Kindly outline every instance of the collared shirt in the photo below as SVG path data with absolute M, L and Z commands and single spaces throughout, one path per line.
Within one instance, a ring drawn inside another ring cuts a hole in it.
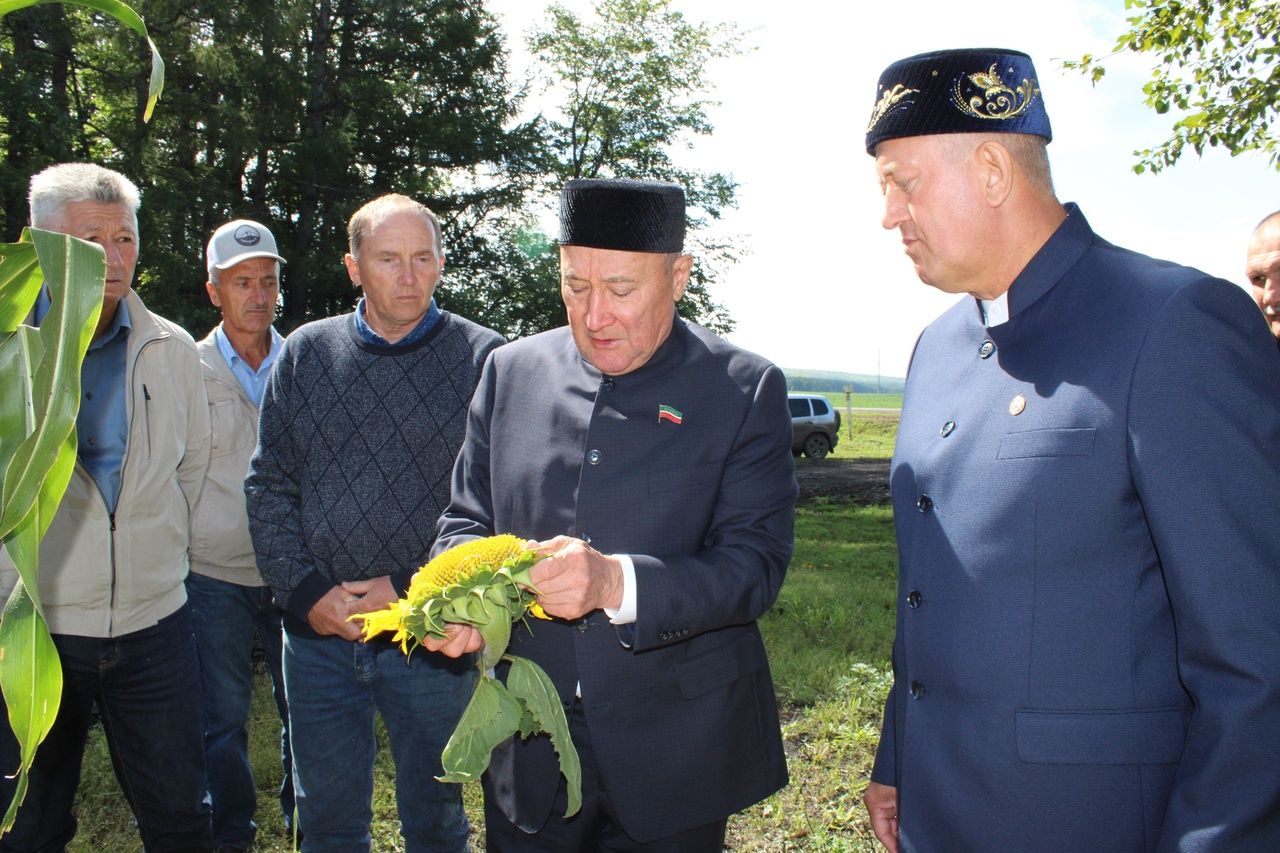
M 382 346 L 403 346 L 414 343 L 422 339 L 433 327 L 440 318 L 441 314 L 433 298 L 425 315 L 416 327 L 404 337 L 393 344 L 380 336 L 369 326 L 366 319 L 365 298 L 363 297 L 358 301 L 355 311 L 355 321 L 357 332 L 365 342 Z
M 271 343 L 268 354 L 256 371 L 238 354 L 223 329 L 220 323 L 213 334 L 219 351 L 247 397 L 256 407 L 260 407 L 270 370 L 277 359 L 284 339 L 274 328 L 270 326 Z
M 984 325 L 988 327 L 1000 325 L 1009 320 L 1008 291 L 993 300 L 979 300 L 984 320 Z
M 122 299 L 117 305 L 115 317 L 103 335 L 90 343 L 81 370 L 81 403 L 76 421 L 79 459 L 96 483 L 110 512 L 114 513 L 119 498 L 122 465 L 128 438 L 127 385 L 126 376 L 128 336 L 132 327 L 127 303 Z M 143 385 L 144 398 L 148 394 Z

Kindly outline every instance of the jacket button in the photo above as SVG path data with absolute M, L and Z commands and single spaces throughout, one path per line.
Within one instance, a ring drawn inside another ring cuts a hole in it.
M 594 448 L 587 453 L 587 461 L 592 465 L 597 465 L 602 460 L 602 453 Z
M 615 380 L 611 378 L 606 378 L 602 383 L 602 389 L 606 391 L 613 391 L 616 386 Z
M 922 699 L 926 693 L 925 685 L 919 680 L 911 682 L 909 689 L 910 696 L 914 699 Z
M 954 432 L 956 425 L 954 421 L 948 421 L 940 428 L 940 435 L 945 438 L 952 434 Z
M 922 594 L 917 590 L 911 590 L 907 595 L 906 600 L 909 607 L 913 609 L 918 608 L 922 601 Z
M 588 620 L 586 618 L 582 618 L 578 623 L 576 627 L 579 632 L 584 633 L 588 630 L 589 626 Z
M 917 508 L 922 513 L 929 513 L 933 507 L 933 500 L 926 494 L 922 494 L 917 501 Z
M 993 342 L 989 340 L 984 340 L 981 344 L 978 351 L 980 358 L 985 359 L 989 358 L 995 351 L 995 346 Z

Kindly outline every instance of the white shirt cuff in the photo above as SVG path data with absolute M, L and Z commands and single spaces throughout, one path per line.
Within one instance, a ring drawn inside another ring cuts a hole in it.
M 636 590 L 634 562 L 630 556 L 625 554 L 614 555 L 621 562 L 623 575 L 623 596 L 621 605 L 618 609 L 604 608 L 604 612 L 609 618 L 611 623 L 616 625 L 629 624 L 636 622 Z

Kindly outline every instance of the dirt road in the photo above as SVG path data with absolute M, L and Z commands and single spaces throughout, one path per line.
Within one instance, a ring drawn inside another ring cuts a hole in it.
M 889 501 L 888 460 L 874 460 L 870 461 L 835 459 L 813 460 L 801 458 L 796 460 L 796 475 L 800 490 L 798 503 L 806 503 L 817 497 L 860 503 L 880 503 Z

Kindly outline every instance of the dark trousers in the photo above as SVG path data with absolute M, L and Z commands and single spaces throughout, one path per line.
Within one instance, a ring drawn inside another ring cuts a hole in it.
M 283 683 L 281 610 L 275 606 L 270 588 L 242 586 L 192 572 L 186 580 L 202 674 L 206 728 L 205 750 L 213 812 L 213 834 L 215 845 L 248 850 L 255 837 L 256 790 L 249 757 L 248 723 L 252 696 L 252 656 L 255 628 L 261 637 L 277 712 L 282 723 L 281 740 L 282 783 L 278 797 L 286 831 L 292 832 L 294 808 L 291 753 L 288 732 L 288 712 Z
M 30 785 L 13 829 L 0 840 L 0 851 L 35 853 L 64 850 L 77 831 L 72 806 L 80 778 L 83 753 L 96 700 L 117 779 L 135 816 L 146 853 L 209 850 L 211 829 L 205 766 L 201 685 L 189 607 L 185 606 L 146 629 L 116 638 L 93 638 L 54 634 L 53 639 L 63 666 L 63 689 L 58 714 L 50 733 L 38 749 L 29 779 Z M 19 762 L 18 744 L 7 725 L 0 727 L 0 765 L 5 775 L 14 772 Z M 14 791 L 14 780 L 0 778 L 0 802 L 8 803 Z
M 484 800 L 487 853 L 531 853 L 536 850 L 551 853 L 567 853 L 595 851 L 616 851 L 620 853 L 721 853 L 724 843 L 727 819 L 645 843 L 632 840 L 622 829 L 599 777 L 581 704 L 576 702 L 568 716 L 571 736 L 580 758 L 582 769 L 582 806 L 580 811 L 567 821 L 563 818 L 567 805 L 567 788 L 562 776 L 550 818 L 537 834 L 526 833 L 513 824 L 493 805 L 490 796 Z

